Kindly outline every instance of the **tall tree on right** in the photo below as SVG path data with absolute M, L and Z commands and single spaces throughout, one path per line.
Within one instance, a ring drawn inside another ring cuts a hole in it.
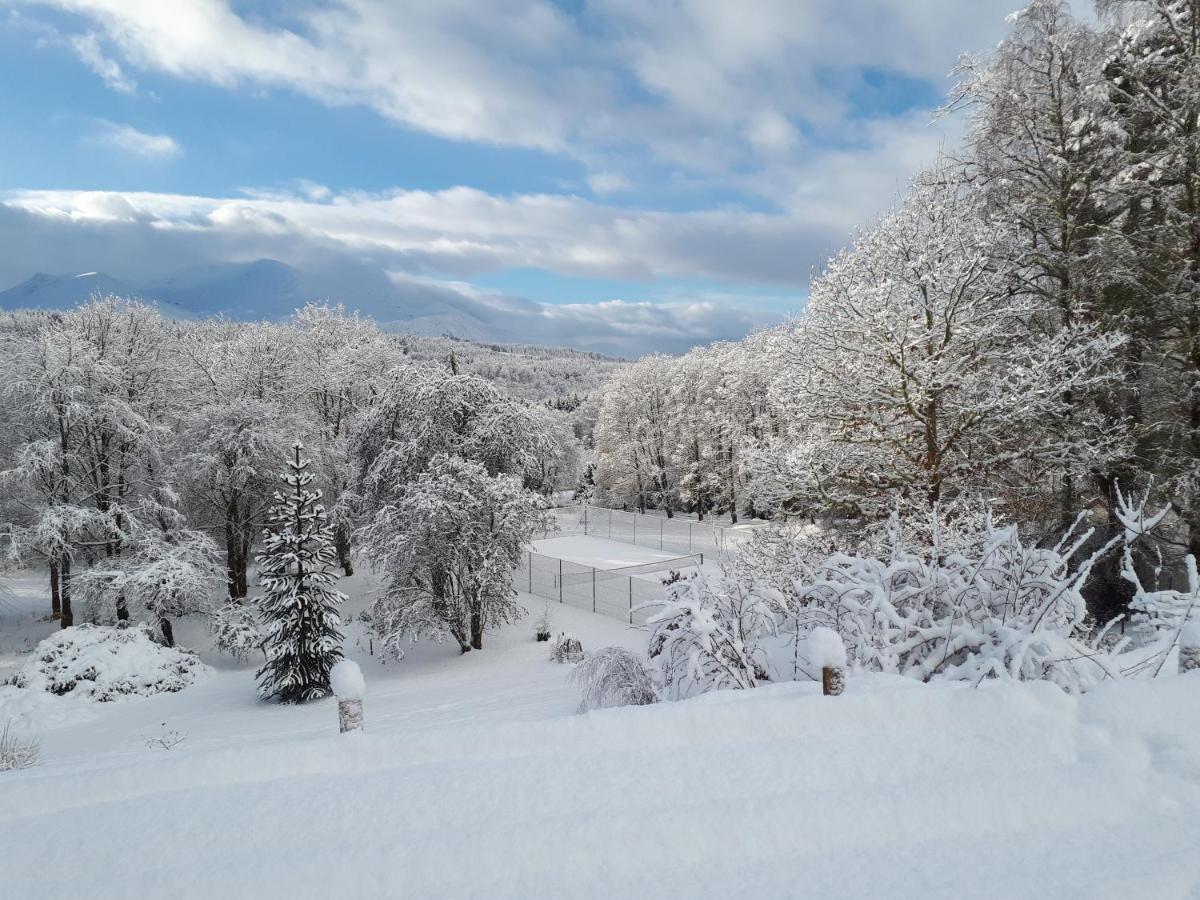
M 1141 376 L 1134 402 L 1145 429 L 1144 465 L 1155 468 L 1187 527 L 1187 552 L 1200 554 L 1200 0 L 1106 0 L 1100 8 L 1119 15 L 1123 26 L 1104 70 L 1118 128 L 1126 138 L 1118 184 L 1127 205 L 1120 232 L 1135 262 L 1131 278 L 1118 295 L 1136 331 Z

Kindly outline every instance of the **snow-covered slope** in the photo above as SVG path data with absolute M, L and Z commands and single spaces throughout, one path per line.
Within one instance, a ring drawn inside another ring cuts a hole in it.
M 96 296 L 112 296 L 141 299 L 157 306 L 164 316 L 175 319 L 192 319 L 196 316 L 184 307 L 164 297 L 155 295 L 101 272 L 87 272 L 71 275 L 50 275 L 40 273 L 0 293 L 0 309 L 28 309 L 59 310 L 82 304 Z
M 333 700 L 297 707 L 264 706 L 254 699 L 252 666 L 225 666 L 216 677 L 181 694 L 110 704 L 44 732 L 42 765 L 0 775 L 0 843 L 5 897 L 124 897 L 146 893 L 186 897 L 922 897 L 1190 897 L 1200 890 L 1200 675 L 1111 684 L 1075 699 L 1048 685 L 932 686 L 881 676 L 851 678 L 845 696 L 824 699 L 815 684 L 789 684 L 680 702 L 575 715 L 567 667 L 549 662 L 528 621 L 496 634 L 484 651 L 461 657 L 449 647 L 421 645 L 405 663 L 383 665 L 357 631 L 348 645 L 367 675 L 366 734 L 338 736 Z M 616 622 L 558 606 L 553 627 L 578 632 L 589 649 L 612 641 L 635 647 L 641 638 Z M 164 727 L 187 736 L 170 752 L 146 746 Z M 370 584 L 360 578 L 345 587 L 360 601 Z M 203 632 L 179 629 L 192 642 Z

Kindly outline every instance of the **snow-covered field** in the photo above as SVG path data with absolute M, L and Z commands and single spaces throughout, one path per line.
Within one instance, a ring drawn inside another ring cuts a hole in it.
M 0 720 L 15 711 L 41 728 L 42 764 L 0 776 L 0 866 L 4 897 L 246 897 L 309 896 L 480 897 L 1200 897 L 1200 675 L 1113 684 L 1075 699 L 1046 684 L 994 687 L 932 686 L 881 676 L 851 678 L 846 696 L 824 699 L 816 685 L 792 683 L 681 702 L 576 715 L 577 694 L 526 621 L 490 636 L 484 651 L 461 656 L 450 645 L 418 645 L 402 663 L 381 661 L 355 624 L 347 645 L 368 678 L 365 735 L 338 736 L 333 700 L 296 707 L 261 704 L 255 698 L 253 668 L 202 652 L 217 675 L 179 694 L 95 706 L 52 697 L 35 704 L 14 688 L 0 688 Z M 50 624 L 34 622 L 46 604 L 38 581 L 20 578 L 9 592 L 0 618 L 6 661 Z M 644 637 L 615 620 L 556 606 L 554 627 L 578 633 L 588 650 L 610 642 L 638 648 Z M 371 590 L 369 577 L 344 581 L 356 612 Z M 182 644 L 206 647 L 204 631 L 189 622 L 177 628 Z M 171 751 L 149 747 L 146 740 L 172 731 L 184 737 Z

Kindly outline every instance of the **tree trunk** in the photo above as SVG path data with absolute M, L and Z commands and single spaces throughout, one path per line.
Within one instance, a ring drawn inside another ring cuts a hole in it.
M 334 537 L 338 563 L 342 568 L 346 577 L 352 576 L 354 572 L 353 565 L 350 553 L 351 547 L 351 536 L 349 528 L 344 524 L 339 524 L 336 528 Z
M 123 592 L 117 596 L 116 605 L 116 614 L 118 622 L 127 622 L 130 617 L 127 601 Z
M 71 574 L 71 561 L 69 555 L 64 554 L 60 559 L 59 570 L 61 613 L 60 623 L 62 628 L 73 627 L 73 612 L 71 600 L 70 582 Z
M 173 628 L 170 620 L 165 617 L 159 618 L 159 624 L 163 639 L 166 646 L 171 648 L 175 647 L 175 641 L 173 635 Z
M 49 563 L 49 576 L 51 596 L 52 612 L 52 620 L 61 620 L 62 612 L 60 591 L 59 566 L 57 560 L 51 559 Z
M 482 613 L 478 610 L 473 610 L 471 614 L 470 626 L 471 632 L 471 645 L 474 649 L 478 650 L 482 649 L 483 623 Z

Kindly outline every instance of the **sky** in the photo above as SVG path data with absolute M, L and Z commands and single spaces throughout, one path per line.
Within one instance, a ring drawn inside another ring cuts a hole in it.
M 892 204 L 912 174 L 958 140 L 961 120 L 935 119 L 961 52 L 984 53 L 1000 39 L 1017 0 L 427 0 L 0 0 L 0 290 L 39 272 L 101 271 L 138 284 L 186 266 L 269 258 L 318 273 L 365 272 L 441 297 L 454 295 L 503 316 L 522 309 L 517 327 L 532 339 L 551 321 L 554 334 L 583 347 L 617 334 L 634 353 L 735 338 L 802 308 L 811 276 L 861 226 Z

